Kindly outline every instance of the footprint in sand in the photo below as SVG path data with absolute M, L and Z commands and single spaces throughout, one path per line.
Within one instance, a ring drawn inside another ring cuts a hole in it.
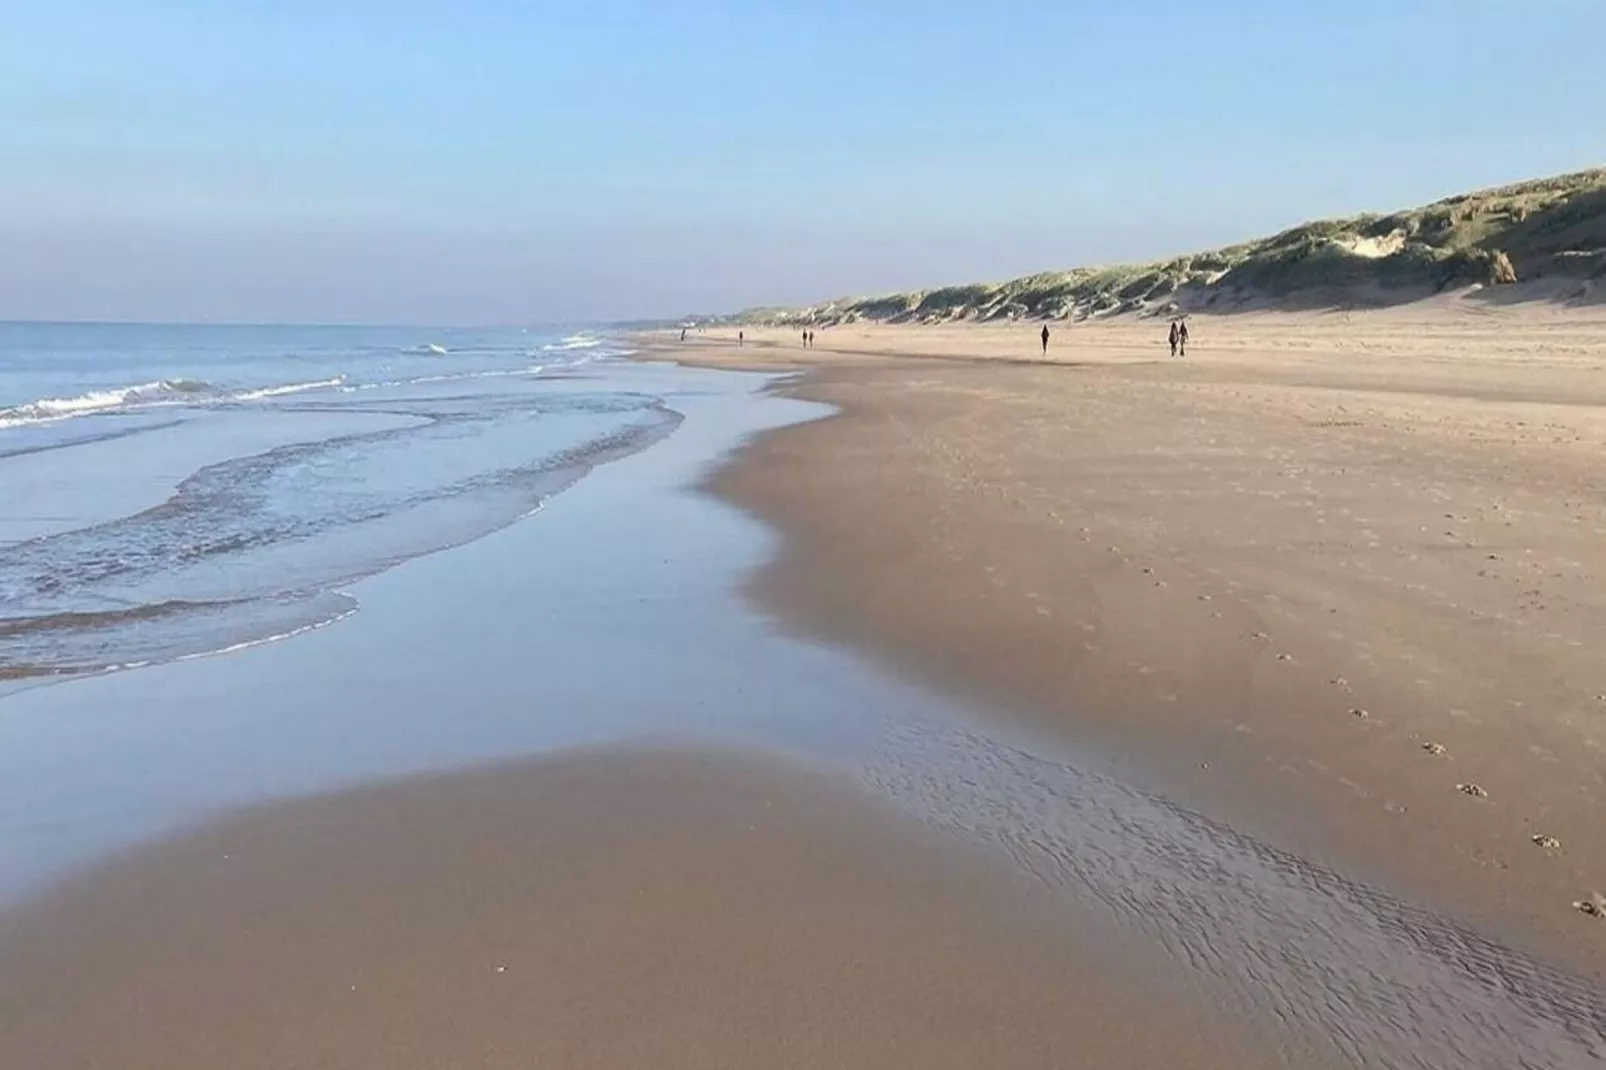
M 1435 756 L 1441 756 L 1446 753 L 1446 749 L 1444 745 L 1434 742 L 1422 743 L 1422 749 L 1429 754 Z
M 1471 797 L 1478 798 L 1487 798 L 1488 794 L 1486 790 L 1474 783 L 1465 783 L 1456 785 L 1458 791 Z
M 1535 846 L 1548 851 L 1552 851 L 1559 850 L 1561 846 L 1560 841 L 1554 837 L 1542 834 L 1536 834 L 1531 837 L 1531 841 Z

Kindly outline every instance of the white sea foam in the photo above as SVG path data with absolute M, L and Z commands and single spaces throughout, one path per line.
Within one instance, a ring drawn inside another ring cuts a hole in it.
M 178 656 L 173 661 L 187 661 L 222 656 L 270 644 L 277 643 L 326 628 L 344 621 L 356 614 L 361 607 L 355 598 L 350 598 L 351 604 L 343 610 L 326 617 L 280 632 L 238 642 L 213 650 L 204 650 Z M 110 672 L 120 668 L 141 667 L 149 662 L 133 665 L 111 667 Z
M 278 385 L 230 393 L 204 381 L 185 379 L 162 380 L 89 392 L 69 397 L 40 399 L 19 405 L 0 409 L 0 429 L 61 421 L 87 415 L 124 411 L 134 411 L 156 407 L 182 404 L 255 401 L 320 389 L 339 387 L 344 383 L 344 375 L 329 379 Z
M 255 638 L 238 641 L 216 649 L 201 650 L 176 656 L 170 660 L 178 662 L 215 658 L 270 644 L 278 643 L 339 624 L 359 612 L 360 605 L 354 597 L 345 594 L 350 603 L 347 607 L 330 615 L 281 631 Z M 99 676 L 149 667 L 157 663 L 157 659 L 141 659 L 104 665 L 84 672 L 82 676 Z
M 339 375 L 329 379 L 276 386 L 241 392 L 233 395 L 230 400 L 244 402 L 291 395 L 315 390 L 336 388 L 345 385 L 345 375 Z
M 343 393 L 371 390 L 465 381 L 476 379 L 516 377 L 528 374 L 527 369 L 501 369 L 475 372 L 465 372 L 423 376 L 358 384 L 339 387 Z
M 0 409 L 0 428 L 62 420 L 93 413 L 195 399 L 213 392 L 210 384 L 195 380 L 175 379 L 150 382 L 89 392 L 69 397 L 40 399 L 16 406 Z
M 247 403 L 320 390 L 335 390 L 344 393 L 384 387 L 398 387 L 484 378 L 539 375 L 551 364 L 532 364 L 524 368 L 450 373 L 348 385 L 345 374 L 317 380 L 272 385 L 230 392 L 202 380 L 175 378 L 95 390 L 72 396 L 43 398 L 10 407 L 0 407 L 0 429 L 62 421 L 87 415 L 140 410 L 160 406 L 191 404 Z M 546 354 L 564 366 L 577 366 L 594 360 L 629 356 L 633 351 L 612 346 L 605 338 L 580 332 L 531 352 L 531 356 Z M 447 351 L 433 342 L 422 350 L 439 355 Z
M 547 352 L 556 352 L 593 349 L 603 344 L 603 340 L 593 335 L 581 332 L 567 337 L 557 342 L 544 345 L 542 349 Z

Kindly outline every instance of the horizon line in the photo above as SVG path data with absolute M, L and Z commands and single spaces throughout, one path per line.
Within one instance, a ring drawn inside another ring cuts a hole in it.
M 668 321 L 674 317 L 650 317 L 614 320 L 580 320 L 515 323 L 422 323 L 341 321 L 319 322 L 292 320 L 267 320 L 197 319 L 193 320 L 96 318 L 69 319 L 47 318 L 40 319 L 0 317 L 0 327 L 17 326 L 164 327 L 270 328 L 339 329 L 456 330 L 534 330 L 568 328 L 616 328 Z

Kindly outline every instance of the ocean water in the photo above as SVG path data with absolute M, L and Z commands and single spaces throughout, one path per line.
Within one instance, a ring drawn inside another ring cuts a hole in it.
M 0 690 L 239 648 L 330 624 L 360 609 L 344 586 L 410 559 L 473 540 L 527 515 L 599 463 L 643 448 L 673 429 L 679 418 L 656 397 L 616 383 L 607 368 L 627 351 L 599 333 L 558 330 L 432 330 L 407 328 L 0 324 Z

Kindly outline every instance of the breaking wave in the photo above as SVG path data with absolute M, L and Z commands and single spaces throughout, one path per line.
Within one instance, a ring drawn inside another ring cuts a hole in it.
M 285 384 L 231 392 L 202 380 L 186 379 L 167 379 L 86 392 L 75 396 L 39 399 L 15 406 L 0 408 L 0 428 L 5 428 L 60 421 L 86 415 L 140 410 L 167 405 L 209 403 L 246 402 L 341 386 L 344 381 L 343 375 L 328 379 Z
M 605 344 L 602 338 L 586 333 L 579 333 L 565 338 L 557 342 L 544 345 L 541 349 L 546 352 L 557 352 L 594 349 Z

